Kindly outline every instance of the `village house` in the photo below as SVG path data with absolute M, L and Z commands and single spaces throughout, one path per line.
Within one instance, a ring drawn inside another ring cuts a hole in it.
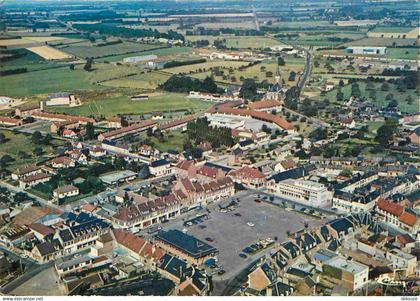
M 383 217 L 383 221 L 388 224 L 392 226 L 396 227 L 411 234 L 416 235 L 420 228 L 419 218 L 413 213 L 407 210 L 401 205 L 382 198 L 377 201 L 376 211 Z
M 43 172 L 43 170 L 41 166 L 40 166 L 33 165 L 25 167 L 16 169 L 14 172 L 12 172 L 11 176 L 13 180 L 17 180 L 30 176 L 38 174 Z
M 19 187 L 23 189 L 31 188 L 32 187 L 38 184 L 47 182 L 51 179 L 51 175 L 43 172 L 42 173 L 38 173 L 34 175 L 28 176 L 24 178 L 20 179 L 19 183 Z
M 355 128 L 356 124 L 353 118 L 351 117 L 346 116 L 342 116 L 340 117 L 339 118 L 339 125 L 343 127 L 345 127 L 351 129 Z
M 21 119 L 12 118 L 10 117 L 0 116 L 0 125 L 5 126 L 21 126 L 23 124 L 23 120 Z
M 102 157 L 106 155 L 106 150 L 99 146 L 95 146 L 89 150 L 89 155 L 94 158 L 98 158 Z
M 174 174 L 179 178 L 183 178 L 187 177 L 192 179 L 196 178 L 197 171 L 197 167 L 195 166 L 195 162 L 192 160 L 182 160 L 173 166 L 173 168 Z
M 56 169 L 61 169 L 74 167 L 76 166 L 76 162 L 75 160 L 65 156 L 60 156 L 62 157 L 57 157 L 50 160 L 49 163 L 51 166 L 52 167 Z
M 165 159 L 159 159 L 161 160 L 152 161 L 149 166 L 149 168 L 150 174 L 154 175 L 156 177 L 167 176 L 172 174 L 172 170 L 171 163 Z
M 54 198 L 60 199 L 79 195 L 79 188 L 76 187 L 72 185 L 67 185 L 59 187 L 53 191 L 53 194 Z
M 181 201 L 173 194 L 168 195 L 154 199 L 149 199 L 134 193 L 127 194 L 133 203 L 127 206 L 123 204 L 118 210 L 118 212 L 112 216 L 112 220 L 117 227 L 128 229 L 126 228 L 136 227 L 140 229 L 143 229 L 152 225 L 161 223 L 170 219 L 171 219 L 180 214 L 182 207 Z M 121 199 L 124 197 L 119 194 L 119 198 Z
M 420 143 L 420 126 L 418 126 L 409 136 L 410 142 L 414 144 L 419 145 Z
M 257 189 L 265 187 L 266 182 L 266 178 L 264 174 L 257 169 L 251 167 L 245 166 L 238 169 L 230 171 L 227 175 L 232 178 L 234 181 L 243 185 L 250 188 Z

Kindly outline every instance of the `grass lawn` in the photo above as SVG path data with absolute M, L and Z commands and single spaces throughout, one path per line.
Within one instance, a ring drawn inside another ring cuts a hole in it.
M 71 70 L 67 67 L 31 72 L 1 77 L 0 95 L 3 95 L 15 97 L 19 97 L 58 92 L 59 91 L 71 91 L 79 89 L 100 89 L 100 86 L 96 86 L 89 83 L 88 78 L 91 72 L 84 71 L 81 66 L 77 66 L 75 70 Z
M 160 140 L 155 137 L 148 137 L 151 141 L 152 142 L 154 147 L 155 147 L 161 151 L 165 151 L 172 150 L 181 151 L 183 150 L 183 146 L 185 139 L 187 136 L 186 134 L 181 132 L 181 130 L 173 130 L 175 131 L 170 131 L 166 133 L 165 133 L 163 141 L 158 141 Z
M 12 171 L 17 168 L 33 164 L 42 160 L 44 158 L 33 155 L 33 149 L 39 146 L 43 148 L 45 155 L 52 154 L 56 146 L 62 145 L 64 143 L 59 140 L 52 140 L 52 145 L 46 146 L 31 143 L 31 135 L 26 136 L 25 134 L 15 133 L 11 131 L 5 130 L 0 130 L 0 133 L 4 134 L 8 140 L 7 142 L 0 144 L 0 157 L 7 155 L 11 156 L 16 160 L 10 163 L 7 168 Z M 19 151 L 23 151 L 28 154 L 28 158 L 23 159 L 18 156 Z
M 151 96 L 148 101 L 130 101 L 128 97 L 123 95 L 115 96 L 110 98 L 106 98 L 100 101 L 88 102 L 79 107 L 71 108 L 48 108 L 48 111 L 86 116 L 101 116 L 110 117 L 119 114 L 144 114 L 157 111 L 164 112 L 179 110 L 192 110 L 196 111 L 208 108 L 212 104 L 196 100 L 188 99 L 184 94 L 169 93 L 167 94 Z

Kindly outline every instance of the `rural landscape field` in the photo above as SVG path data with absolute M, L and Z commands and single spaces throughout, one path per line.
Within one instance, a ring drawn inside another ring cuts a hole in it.
M 0 298 L 40 297 L 53 300 L 63 296 L 100 298 L 107 296 L 215 296 L 219 298 L 238 296 L 296 297 L 327 296 L 338 298 L 384 296 L 416 301 L 420 292 L 420 43 L 420 8 L 418 0 L 296 1 L 240 0 L 0 0 Z

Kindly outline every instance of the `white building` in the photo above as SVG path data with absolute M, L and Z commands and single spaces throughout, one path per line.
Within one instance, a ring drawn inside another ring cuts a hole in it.
M 355 46 L 351 47 L 347 47 L 345 50 L 346 53 L 357 54 L 376 55 L 385 55 L 387 52 L 387 47 L 358 47 Z
M 276 184 L 276 191 L 274 191 L 276 194 L 283 198 L 301 203 L 307 205 L 315 207 L 327 207 L 331 206 L 333 194 L 330 190 L 329 192 L 326 187 L 322 184 L 313 181 L 292 179 L 287 179 Z
M 165 159 L 161 159 L 159 160 L 158 160 L 151 162 L 149 168 L 150 174 L 151 174 L 157 177 L 164 176 L 166 176 L 172 174 L 172 168 L 170 162 Z

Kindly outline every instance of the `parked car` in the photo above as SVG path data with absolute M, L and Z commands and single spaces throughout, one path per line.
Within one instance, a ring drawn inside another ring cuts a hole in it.
M 247 258 L 247 255 L 243 253 L 241 253 L 240 252 L 239 257 L 243 258 Z
M 239 213 L 235 213 L 234 215 L 238 217 L 239 217 L 243 216 Z
M 213 242 L 215 240 L 211 239 L 213 238 L 207 237 L 204 239 L 209 242 Z
M 220 275 L 222 275 L 226 273 L 227 272 L 223 269 L 219 270 L 217 274 Z

